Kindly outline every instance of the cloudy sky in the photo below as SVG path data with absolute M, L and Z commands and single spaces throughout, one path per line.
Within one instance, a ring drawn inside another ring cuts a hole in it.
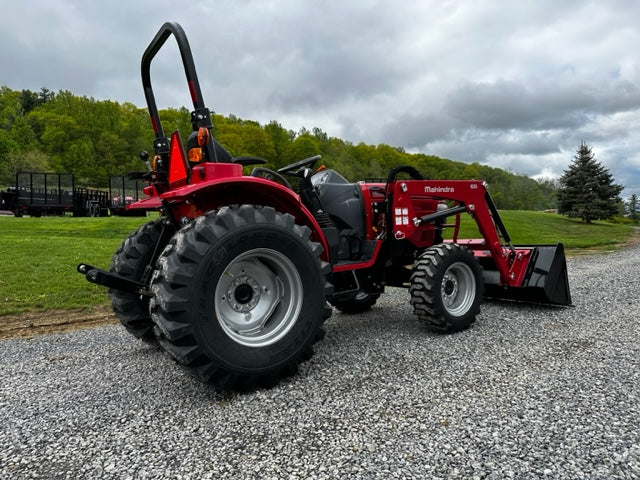
M 15 89 L 69 90 L 75 94 L 145 106 L 139 74 L 141 54 L 164 21 L 179 21 L 190 40 L 205 100 L 212 110 L 266 123 L 273 119 L 290 129 L 319 127 L 331 135 L 356 143 L 384 143 L 457 160 L 482 163 L 533 176 L 557 177 L 569 165 L 581 140 L 590 145 L 598 158 L 625 187 L 624 196 L 640 192 L 640 4 L 635 0 L 450 1 L 446 0 L 377 1 L 289 0 L 267 1 L 200 0 L 195 2 L 159 0 L 29 0 L 0 0 L 0 84 Z M 152 63 L 152 79 L 159 107 L 190 105 L 175 43 L 171 38 Z

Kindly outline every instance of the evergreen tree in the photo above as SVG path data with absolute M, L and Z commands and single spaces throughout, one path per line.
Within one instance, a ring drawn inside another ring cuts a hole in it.
M 578 218 L 587 223 L 593 220 L 605 219 L 617 214 L 617 205 L 620 200 L 618 196 L 621 192 L 623 187 L 614 183 L 612 176 L 604 166 L 596 160 L 591 148 L 582 142 L 574 158 L 572 163 L 559 179 L 558 200 L 558 210 L 560 214 Z

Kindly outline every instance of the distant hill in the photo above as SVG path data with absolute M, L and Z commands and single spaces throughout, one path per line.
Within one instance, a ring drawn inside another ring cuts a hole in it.
M 10 185 L 16 170 L 69 172 L 75 174 L 78 185 L 106 187 L 110 175 L 119 175 L 142 169 L 137 153 L 142 150 L 151 150 L 153 137 L 147 111 L 133 105 L 76 96 L 67 91 L 52 92 L 44 88 L 39 92 L 11 90 L 7 87 L 0 87 L 0 184 Z M 234 156 L 249 155 L 263 157 L 273 169 L 309 156 L 321 154 L 323 164 L 328 168 L 334 168 L 352 181 L 368 178 L 385 178 L 392 167 L 399 165 L 415 166 L 425 177 L 437 179 L 481 179 L 487 182 L 498 207 L 502 209 L 541 210 L 555 208 L 555 186 L 552 181 L 538 182 L 526 176 L 475 163 L 469 164 L 429 155 L 406 153 L 403 148 L 382 144 L 378 145 L 356 144 L 328 135 L 318 128 L 294 132 L 273 121 L 265 125 L 231 116 L 213 115 L 214 135 Z M 189 109 L 164 109 L 160 113 L 165 132 L 179 130 L 185 139 L 191 130 Z

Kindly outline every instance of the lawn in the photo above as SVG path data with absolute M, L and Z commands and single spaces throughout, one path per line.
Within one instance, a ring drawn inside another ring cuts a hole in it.
M 75 270 L 78 263 L 85 262 L 104 268 L 109 268 L 112 255 L 125 238 L 150 218 L 138 217 L 114 217 L 86 218 L 62 217 L 20 218 L 1 216 L 0 224 L 0 315 L 36 310 L 65 309 L 88 307 L 108 303 L 107 289 L 89 283 Z
M 84 308 L 108 303 L 107 289 L 88 283 L 76 270 L 77 263 L 84 262 L 103 268 L 109 267 L 113 253 L 127 236 L 150 218 L 132 217 L 81 218 L 67 217 L 17 218 L 0 215 L 0 315 L 42 310 Z M 503 211 L 502 216 L 514 244 L 548 244 L 563 241 L 568 249 L 583 249 L 587 248 L 612 249 L 624 243 L 633 232 L 633 227 L 600 222 L 589 225 L 553 214 L 519 211 Z M 479 237 L 467 215 L 461 237 Z
M 558 242 L 564 243 L 564 247 L 577 253 L 582 249 L 593 249 L 608 250 L 618 248 L 626 242 L 633 233 L 633 226 L 617 224 L 600 221 L 596 221 L 591 224 L 587 224 L 577 219 L 572 219 L 555 214 L 541 212 L 508 210 L 500 212 L 501 217 L 510 236 L 513 244 L 554 244 Z M 468 215 L 463 215 L 460 238 L 479 238 L 480 236 L 474 223 Z

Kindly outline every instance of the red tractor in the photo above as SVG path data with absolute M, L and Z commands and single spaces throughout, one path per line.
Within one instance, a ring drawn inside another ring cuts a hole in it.
M 387 286 L 408 288 L 414 313 L 433 331 L 454 332 L 468 328 L 478 315 L 483 296 L 560 305 L 571 304 L 563 244 L 514 246 L 483 181 L 475 180 L 427 180 L 414 167 L 395 167 L 384 182 L 350 182 L 334 170 L 315 167 L 320 155 L 305 159 L 275 171 L 264 166 L 264 159 L 233 156 L 213 139 L 210 110 L 204 104 L 187 38 L 178 23 L 165 23 L 142 56 L 142 80 L 155 137 L 153 159 L 145 152 L 140 153 L 148 169 L 136 177 L 147 179 L 146 198 L 126 206 L 129 210 L 160 210 L 160 217 L 131 234 L 116 252 L 109 272 L 82 263 L 77 269 L 90 281 L 108 287 L 115 313 L 133 336 L 158 344 L 194 376 L 221 389 L 245 390 L 274 384 L 297 371 L 298 364 L 313 356 L 313 344 L 324 336 L 323 323 L 332 313 L 332 306 L 345 313 L 358 313 L 371 308 Z M 177 131 L 166 137 L 161 124 L 150 80 L 150 62 L 171 34 L 176 38 L 194 108 L 191 117 L 193 132 L 184 143 Z M 464 212 L 474 218 L 482 239 L 458 239 L 460 216 Z M 442 238 L 445 227 L 454 228 L 451 240 Z M 251 173 L 243 175 L 243 168 L 252 167 Z M 444 222 L 451 216 L 456 220 L 451 225 Z

